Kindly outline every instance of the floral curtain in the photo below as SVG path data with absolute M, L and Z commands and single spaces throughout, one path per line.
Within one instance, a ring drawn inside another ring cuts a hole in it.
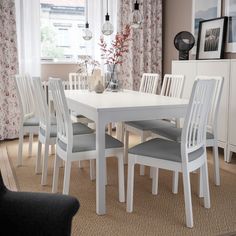
M 1 0 L 0 3 L 0 140 L 9 139 L 18 137 L 19 123 L 19 113 L 18 104 L 13 76 L 17 73 L 18 69 L 17 51 L 16 44 L 17 46 L 16 37 L 16 33 L 15 10 L 15 4 L 14 0 Z
M 133 29 L 131 39 L 129 53 L 125 56 L 124 61 L 120 68 L 120 76 L 122 77 L 124 88 L 138 90 L 140 85 L 141 78 L 143 73 L 159 73 L 161 77 L 162 67 L 162 0 L 142 0 L 144 1 L 139 1 L 140 5 L 140 11 L 142 15 L 143 22 L 140 29 Z M 121 29 L 127 24 L 130 24 L 134 1 L 126 0 L 120 0 L 118 7 L 118 28 Z

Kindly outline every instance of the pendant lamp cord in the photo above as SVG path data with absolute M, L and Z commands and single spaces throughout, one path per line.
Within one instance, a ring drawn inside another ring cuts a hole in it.
M 86 23 L 88 23 L 88 0 L 86 0 Z
M 107 1 L 107 15 L 108 13 L 108 0 Z

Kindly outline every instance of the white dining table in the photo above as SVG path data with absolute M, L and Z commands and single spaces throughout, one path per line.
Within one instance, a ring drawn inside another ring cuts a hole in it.
M 104 166 L 105 168 L 105 127 L 107 123 L 114 122 L 144 120 L 170 118 L 180 118 L 185 116 L 187 108 L 188 100 L 168 97 L 152 94 L 142 93 L 133 91 L 125 90 L 121 92 L 105 92 L 101 94 L 84 90 L 65 90 L 65 95 L 67 99 L 69 109 L 74 111 L 79 114 L 83 115 L 94 121 L 96 124 L 96 149 L 97 153 L 96 172 L 96 212 L 98 215 L 102 215 L 106 214 L 106 202 L 105 179 Z

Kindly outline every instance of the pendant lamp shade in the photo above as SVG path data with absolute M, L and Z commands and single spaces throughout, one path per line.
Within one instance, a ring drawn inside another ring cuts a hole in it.
M 86 0 L 86 21 L 85 28 L 83 32 L 83 36 L 82 36 L 84 40 L 88 41 L 88 40 L 92 39 L 92 33 L 89 29 L 88 16 L 88 0 Z
M 136 1 L 134 4 L 134 8 L 131 16 L 131 27 L 137 29 L 141 27 L 142 21 L 142 17 L 139 7 L 140 6 L 138 2 L 137 1 L 137 0 Z
M 107 14 L 105 16 L 105 22 L 102 27 L 102 33 L 107 36 L 111 35 L 113 33 L 114 29 L 114 28 L 110 21 L 110 17 L 108 13 L 108 0 L 107 1 Z

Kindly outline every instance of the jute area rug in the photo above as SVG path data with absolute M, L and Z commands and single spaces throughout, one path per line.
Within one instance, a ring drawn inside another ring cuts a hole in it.
M 106 188 L 107 215 L 103 216 L 96 215 L 95 195 L 96 187 L 95 181 L 90 181 L 89 176 L 89 169 L 88 162 L 83 162 L 83 169 L 79 169 L 77 163 L 72 165 L 70 188 L 70 195 L 77 197 L 79 199 L 81 206 L 73 221 L 72 230 L 72 235 L 167 235 L 208 235 L 218 235 L 225 234 L 236 231 L 236 175 L 225 171 L 221 170 L 221 187 L 216 187 L 213 182 L 213 165 L 209 164 L 210 187 L 211 201 L 211 208 L 206 210 L 203 206 L 203 200 L 198 198 L 197 194 L 198 184 L 198 179 L 196 174 L 192 174 L 191 178 L 194 225 L 194 229 L 189 229 L 185 227 L 185 218 L 182 179 L 180 177 L 179 186 L 179 193 L 175 195 L 171 193 L 172 174 L 168 171 L 161 170 L 159 178 L 159 193 L 155 196 L 151 194 L 151 181 L 148 175 L 149 171 L 146 171 L 146 176 L 140 176 L 138 165 L 135 169 L 134 208 L 134 213 L 126 213 L 126 204 L 118 202 L 117 161 L 114 157 L 110 157 L 107 162 L 108 170 L 108 184 Z M 18 168 L 16 164 L 18 140 L 8 142 L 7 149 L 12 168 L 16 179 L 19 191 L 51 192 L 52 177 L 53 171 L 53 155 L 49 157 L 48 180 L 48 185 L 43 188 L 40 184 L 41 175 L 36 175 L 34 171 L 35 165 L 35 159 L 37 148 L 37 143 L 34 143 L 34 151 L 32 157 L 28 157 L 27 150 L 28 146 L 25 143 L 25 148 L 23 162 L 23 166 Z M 63 168 L 60 169 L 60 176 L 59 191 L 62 192 Z M 127 180 L 127 167 L 125 167 L 125 180 Z

